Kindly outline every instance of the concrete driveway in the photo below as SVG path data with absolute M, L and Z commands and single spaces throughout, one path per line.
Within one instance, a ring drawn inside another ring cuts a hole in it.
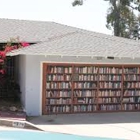
M 60 115 L 46 115 L 38 117 L 31 117 L 29 118 L 29 122 L 33 123 L 35 125 L 39 128 L 45 131 L 57 132 L 64 133 L 80 135 L 89 136 L 105 137 L 114 138 L 126 139 L 133 140 L 140 140 L 140 112 L 131 112 L 126 113 L 102 113 L 84 114 L 80 114 Z

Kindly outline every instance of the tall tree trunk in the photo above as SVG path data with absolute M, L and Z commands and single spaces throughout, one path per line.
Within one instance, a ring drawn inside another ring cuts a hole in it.
M 118 7 L 121 7 L 116 5 L 116 0 L 113 0 L 113 4 L 112 2 L 114 9 L 114 14 L 116 15 L 113 15 L 117 18 L 116 19 L 114 23 L 114 35 L 116 36 L 120 36 L 121 29 L 120 28 L 120 8 Z M 120 4 L 120 3 L 119 2 L 119 4 Z

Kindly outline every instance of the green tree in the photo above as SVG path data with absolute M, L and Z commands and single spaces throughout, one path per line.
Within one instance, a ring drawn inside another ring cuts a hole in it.
M 114 35 L 117 36 L 129 38 L 136 38 L 134 32 L 137 29 L 134 29 L 134 27 L 137 28 L 138 24 L 138 20 L 136 15 L 134 14 L 134 10 L 138 10 L 139 9 L 139 5 L 136 5 L 138 4 L 134 2 L 129 0 L 108 0 L 110 5 L 110 6 L 107 13 L 107 23 L 106 27 L 109 29 L 113 29 Z M 133 3 L 133 7 L 132 5 Z
M 135 39 L 139 37 L 139 21 L 140 21 L 138 17 L 134 14 L 134 10 L 136 10 L 140 11 L 140 7 L 139 3 L 135 0 L 105 0 L 103 1 L 108 1 L 110 6 L 107 12 L 107 18 L 106 16 L 107 22 L 106 27 L 111 30 L 113 30 L 115 36 L 118 36 L 128 38 L 135 38 Z M 71 4 L 74 6 L 78 5 L 82 5 L 83 4 L 83 0 L 76 0 Z
M 83 5 L 83 0 L 74 0 L 72 4 L 73 6 L 82 5 Z

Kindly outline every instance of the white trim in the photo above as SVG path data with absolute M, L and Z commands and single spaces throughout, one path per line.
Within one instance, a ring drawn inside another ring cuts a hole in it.
M 126 63 L 112 62 L 114 63 L 106 62 L 100 62 L 103 60 L 99 60 L 99 62 L 98 63 L 86 62 L 65 62 L 61 61 L 63 62 L 51 61 L 40 61 L 43 63 L 54 63 L 63 64 L 61 63 L 65 64 L 63 63 L 68 64 L 108 64 L 106 65 L 111 64 L 109 65 L 113 64 L 124 65 L 132 64 L 131 65 L 139 64 L 140 66 L 140 62 L 135 63 L 137 62 L 130 63 L 128 62 L 129 63 L 124 62 Z
M 43 62 L 41 60 L 40 65 L 40 76 L 41 74 L 40 79 L 40 112 L 39 110 L 41 116 L 43 112 L 42 111 L 42 95 L 43 89 L 42 88 L 43 84 L 42 86 L 43 82 L 42 83 L 43 79 Z
M 27 53 L 23 52 L 25 53 L 10 53 L 6 54 L 6 56 L 10 56 L 23 55 L 37 55 L 38 57 L 38 55 L 47 57 L 52 56 L 58 56 L 56 57 L 60 56 L 61 58 L 66 57 L 77 57 L 75 58 L 84 57 L 90 57 L 91 59 L 99 57 L 105 58 L 109 57 L 120 58 L 118 59 L 127 58 L 132 58 L 130 59 L 140 58 L 140 54 L 139 56 L 134 56 L 136 57 L 132 56 L 128 55 L 130 56 L 118 56 L 120 55 L 116 56 L 112 56 L 114 55 L 108 56 L 110 55 L 106 56 L 108 55 L 101 55 L 103 56 L 99 55 L 91 55 L 93 54 L 89 55 L 70 55 L 66 54 L 68 55 L 60 54 L 56 54 L 44 53 L 40 53 L 26 52 Z

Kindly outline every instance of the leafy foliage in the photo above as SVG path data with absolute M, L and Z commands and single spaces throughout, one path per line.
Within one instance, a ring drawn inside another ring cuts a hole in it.
M 74 0 L 72 4 L 72 6 L 83 5 L 83 0 Z
M 6 55 L 7 53 L 12 51 L 13 50 L 29 46 L 30 45 L 26 42 L 21 42 L 20 43 L 19 38 L 13 39 L 12 37 L 9 42 L 8 41 L 6 45 L 4 45 L 3 50 L 0 51 L 0 90 L 1 88 L 0 94 L 0 98 L 7 98 L 11 97 L 15 99 L 15 100 L 19 100 L 19 96 L 20 90 L 19 86 L 14 79 L 14 78 L 8 75 L 6 69 L 7 71 L 7 63 L 9 60 L 10 59 L 11 61 L 11 57 L 6 57 Z
M 7 59 L 6 54 L 11 51 L 17 49 L 24 47 L 30 46 L 29 45 L 29 43 L 25 42 L 21 42 L 20 43 L 19 38 L 13 39 L 15 38 L 11 38 L 9 42 L 7 42 L 7 43 L 4 47 L 3 46 L 4 50 L 0 51 L 0 72 L 1 74 L 5 74 L 6 72 L 6 65 L 5 64 Z
M 110 6 L 107 13 L 107 23 L 106 27 L 109 29 L 113 30 L 115 36 L 118 36 L 128 38 L 132 38 L 136 39 L 136 35 L 135 31 L 137 27 L 138 30 L 139 22 L 138 17 L 134 14 L 134 10 L 137 10 L 139 5 L 134 4 L 134 2 L 129 0 L 108 0 L 110 4 Z M 137 33 L 137 38 L 139 38 L 139 36 Z
M 117 36 L 128 38 L 139 39 L 140 37 L 139 33 L 140 29 L 140 16 L 137 17 L 135 14 L 134 10 L 139 11 L 140 13 L 140 1 L 138 0 L 105 0 L 103 1 L 108 1 L 110 5 L 109 10 L 108 8 L 106 20 L 107 22 L 106 27 L 111 30 L 113 30 L 114 35 Z M 72 4 L 74 6 L 78 5 L 82 5 L 83 4 L 83 0 L 74 0 Z

